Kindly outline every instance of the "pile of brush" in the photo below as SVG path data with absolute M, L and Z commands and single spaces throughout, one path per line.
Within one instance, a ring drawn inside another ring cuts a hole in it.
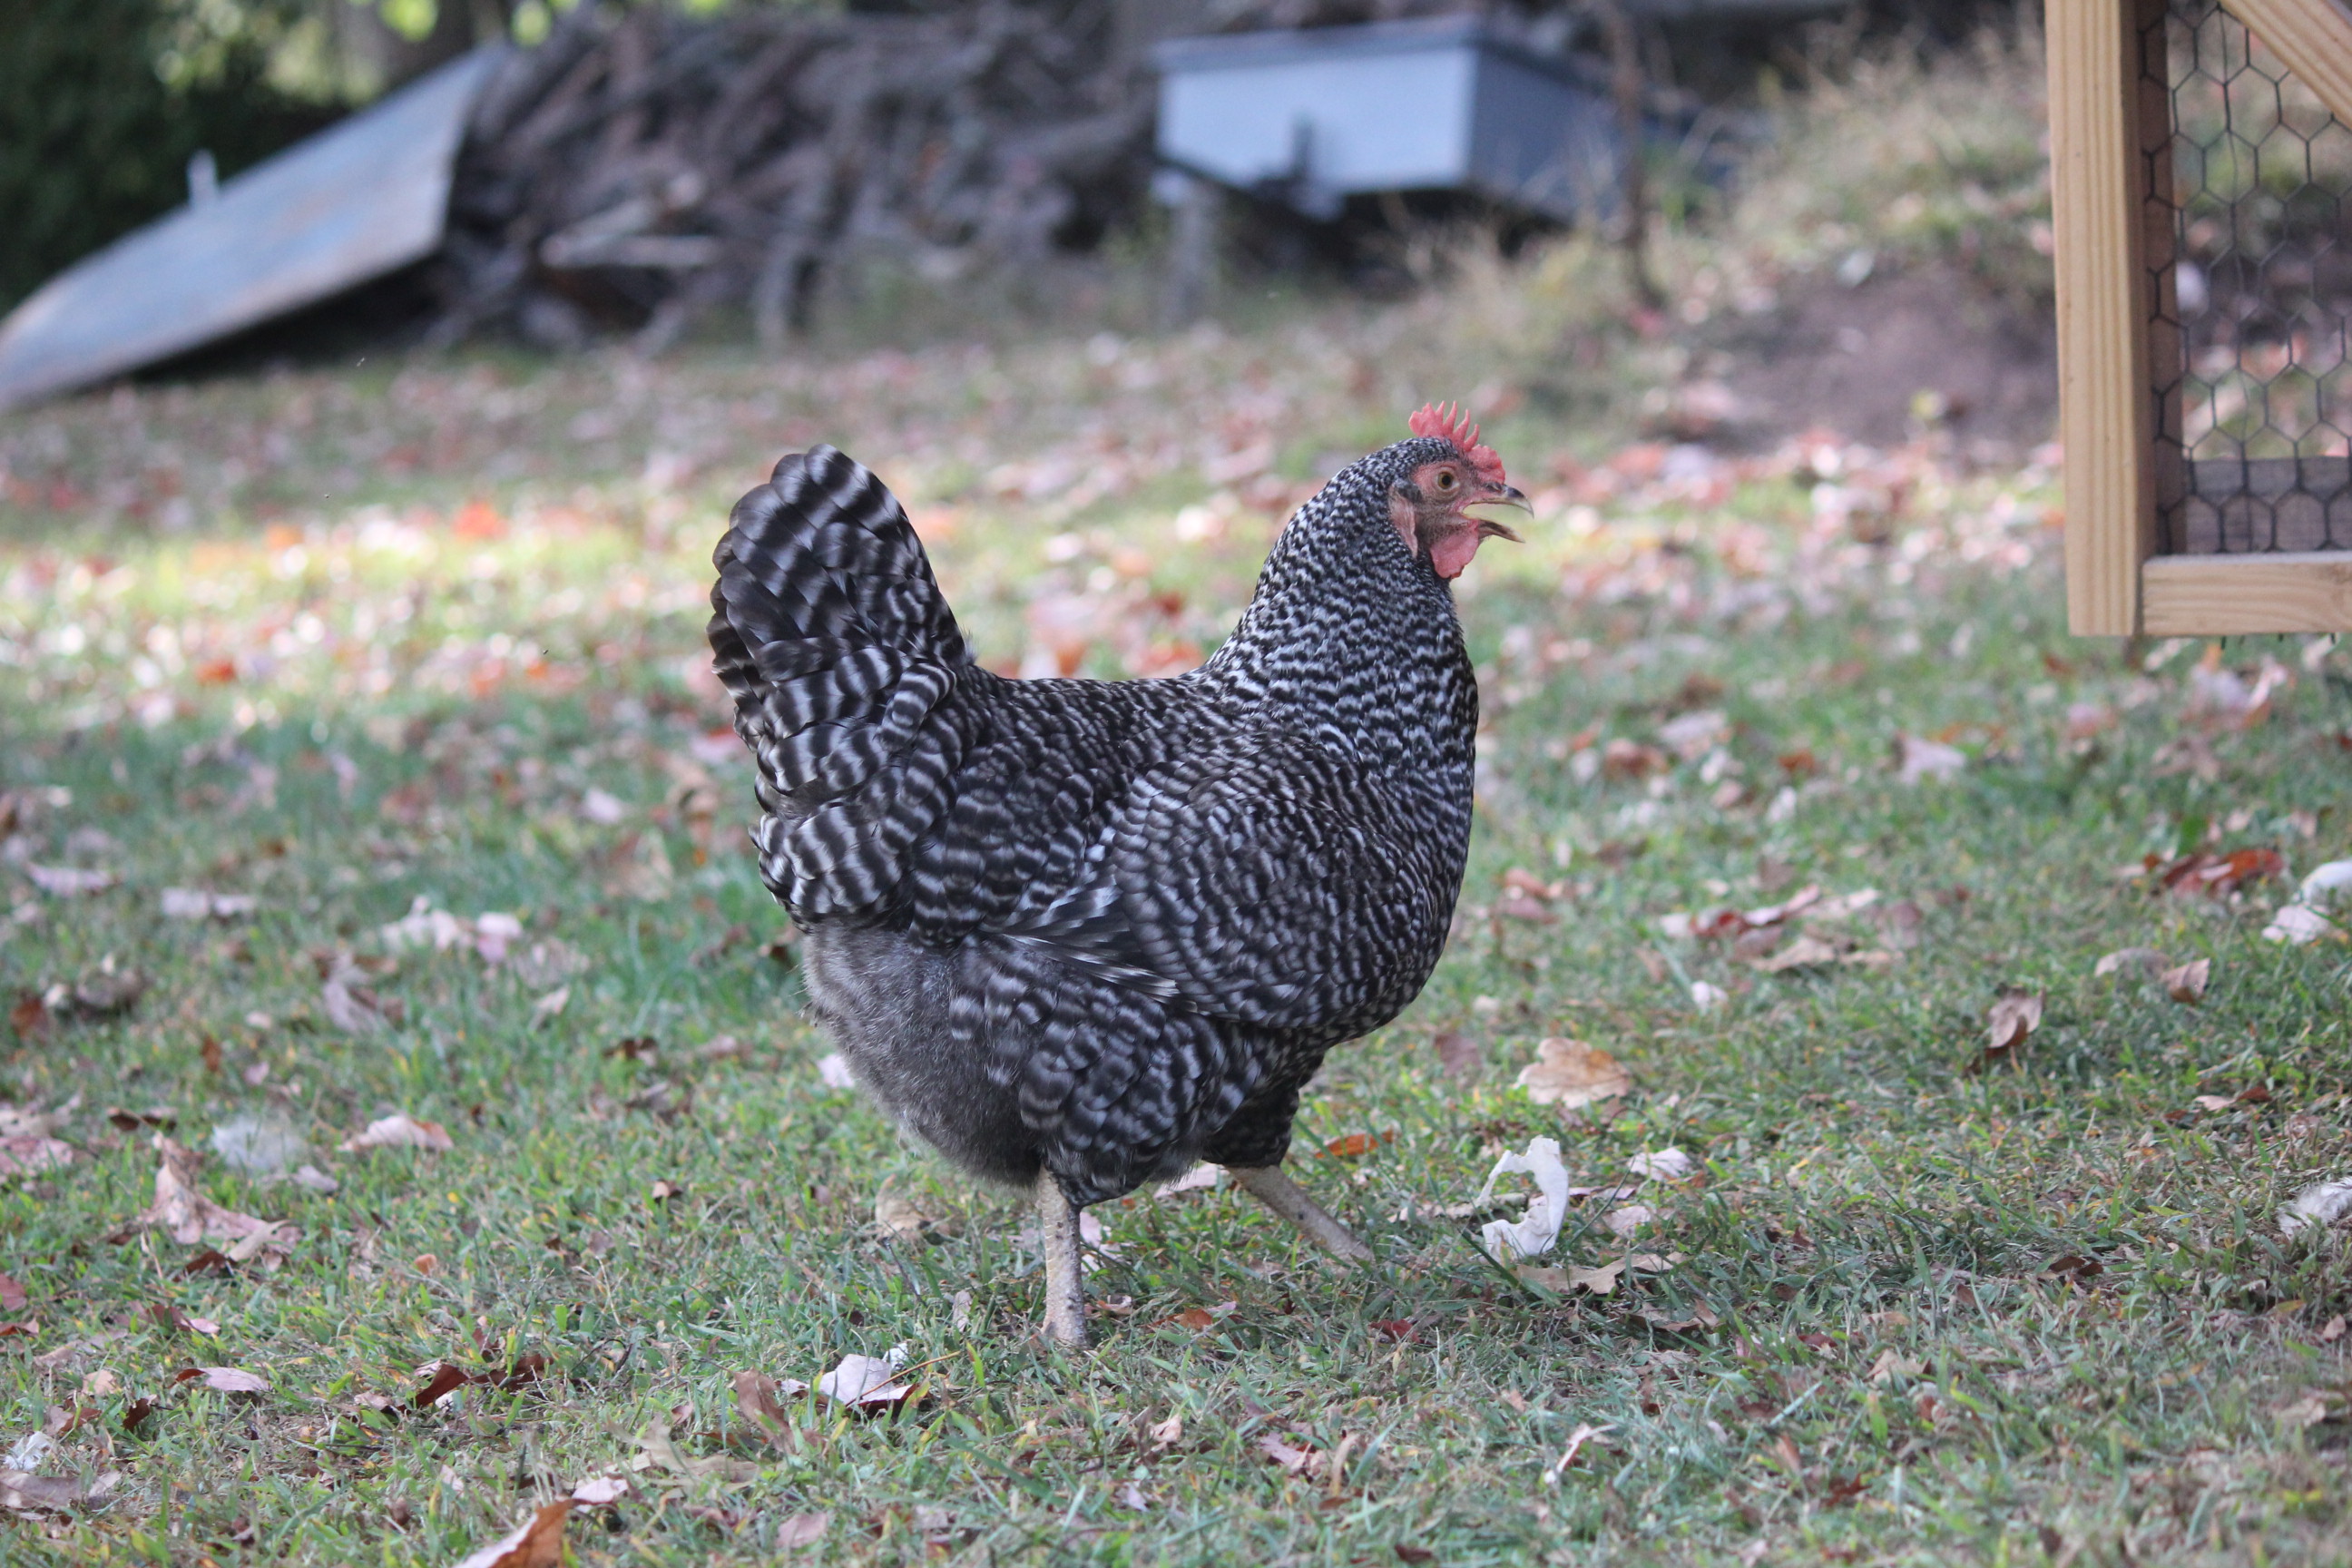
M 1092 239 L 1139 200 L 1149 174 L 1152 92 L 1139 62 L 1119 59 L 1112 0 L 982 0 L 919 16 L 752 7 L 699 19 L 650 5 L 613 17 L 592 4 L 577 6 L 540 47 L 513 55 L 478 100 L 456 177 L 435 337 L 449 342 L 496 327 L 559 347 L 620 326 L 656 351 L 716 306 L 745 306 L 771 345 L 804 320 L 825 272 L 861 254 L 886 254 L 921 275 L 948 279 L 976 264 L 1021 265 Z

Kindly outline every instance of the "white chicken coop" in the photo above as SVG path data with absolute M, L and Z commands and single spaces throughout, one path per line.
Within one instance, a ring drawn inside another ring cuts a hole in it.
M 1156 147 L 1162 163 L 1183 174 L 1277 199 L 1311 218 L 1330 219 L 1349 195 L 1411 191 L 1463 191 L 1562 221 L 1606 219 L 1614 206 L 1619 153 L 1610 100 L 1566 60 L 1537 54 L 1496 37 L 1476 17 L 1453 16 L 1349 26 L 1169 39 L 1153 48 L 1161 80 Z

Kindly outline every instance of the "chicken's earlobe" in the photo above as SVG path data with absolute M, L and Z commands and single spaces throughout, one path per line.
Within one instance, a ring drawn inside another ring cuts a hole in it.
M 1391 522 L 1410 554 L 1416 556 L 1420 553 L 1417 496 L 1412 493 L 1410 486 L 1402 481 L 1390 487 L 1389 506 Z

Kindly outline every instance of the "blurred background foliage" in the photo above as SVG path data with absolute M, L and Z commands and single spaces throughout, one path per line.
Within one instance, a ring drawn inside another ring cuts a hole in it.
M 528 43 L 549 28 L 551 0 L 0 0 L 0 226 L 11 237 L 0 250 L 0 310 L 12 305 L 65 265 L 188 199 L 190 158 L 205 150 L 223 179 L 330 122 L 342 112 L 488 38 L 512 35 Z

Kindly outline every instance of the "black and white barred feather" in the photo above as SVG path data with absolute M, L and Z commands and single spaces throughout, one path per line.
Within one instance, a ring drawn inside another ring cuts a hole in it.
M 1470 822 L 1475 688 L 1447 587 L 1389 521 L 1389 483 L 1453 448 L 1422 437 L 1378 452 L 1338 475 L 1284 530 L 1235 635 L 1200 669 L 1167 681 L 1006 680 L 975 664 L 902 510 L 876 476 L 830 447 L 790 456 L 737 507 L 717 552 L 710 641 L 757 770 L 762 878 L 803 929 L 811 1002 L 866 1083 L 912 1131 L 979 1174 L 1021 1182 L 1049 1167 L 1078 1203 L 1100 1201 L 1202 1157 L 1238 1166 L 1279 1161 L 1301 1087 L 1330 1046 L 1383 1024 L 1417 994 L 1439 957 L 1461 879 Z

